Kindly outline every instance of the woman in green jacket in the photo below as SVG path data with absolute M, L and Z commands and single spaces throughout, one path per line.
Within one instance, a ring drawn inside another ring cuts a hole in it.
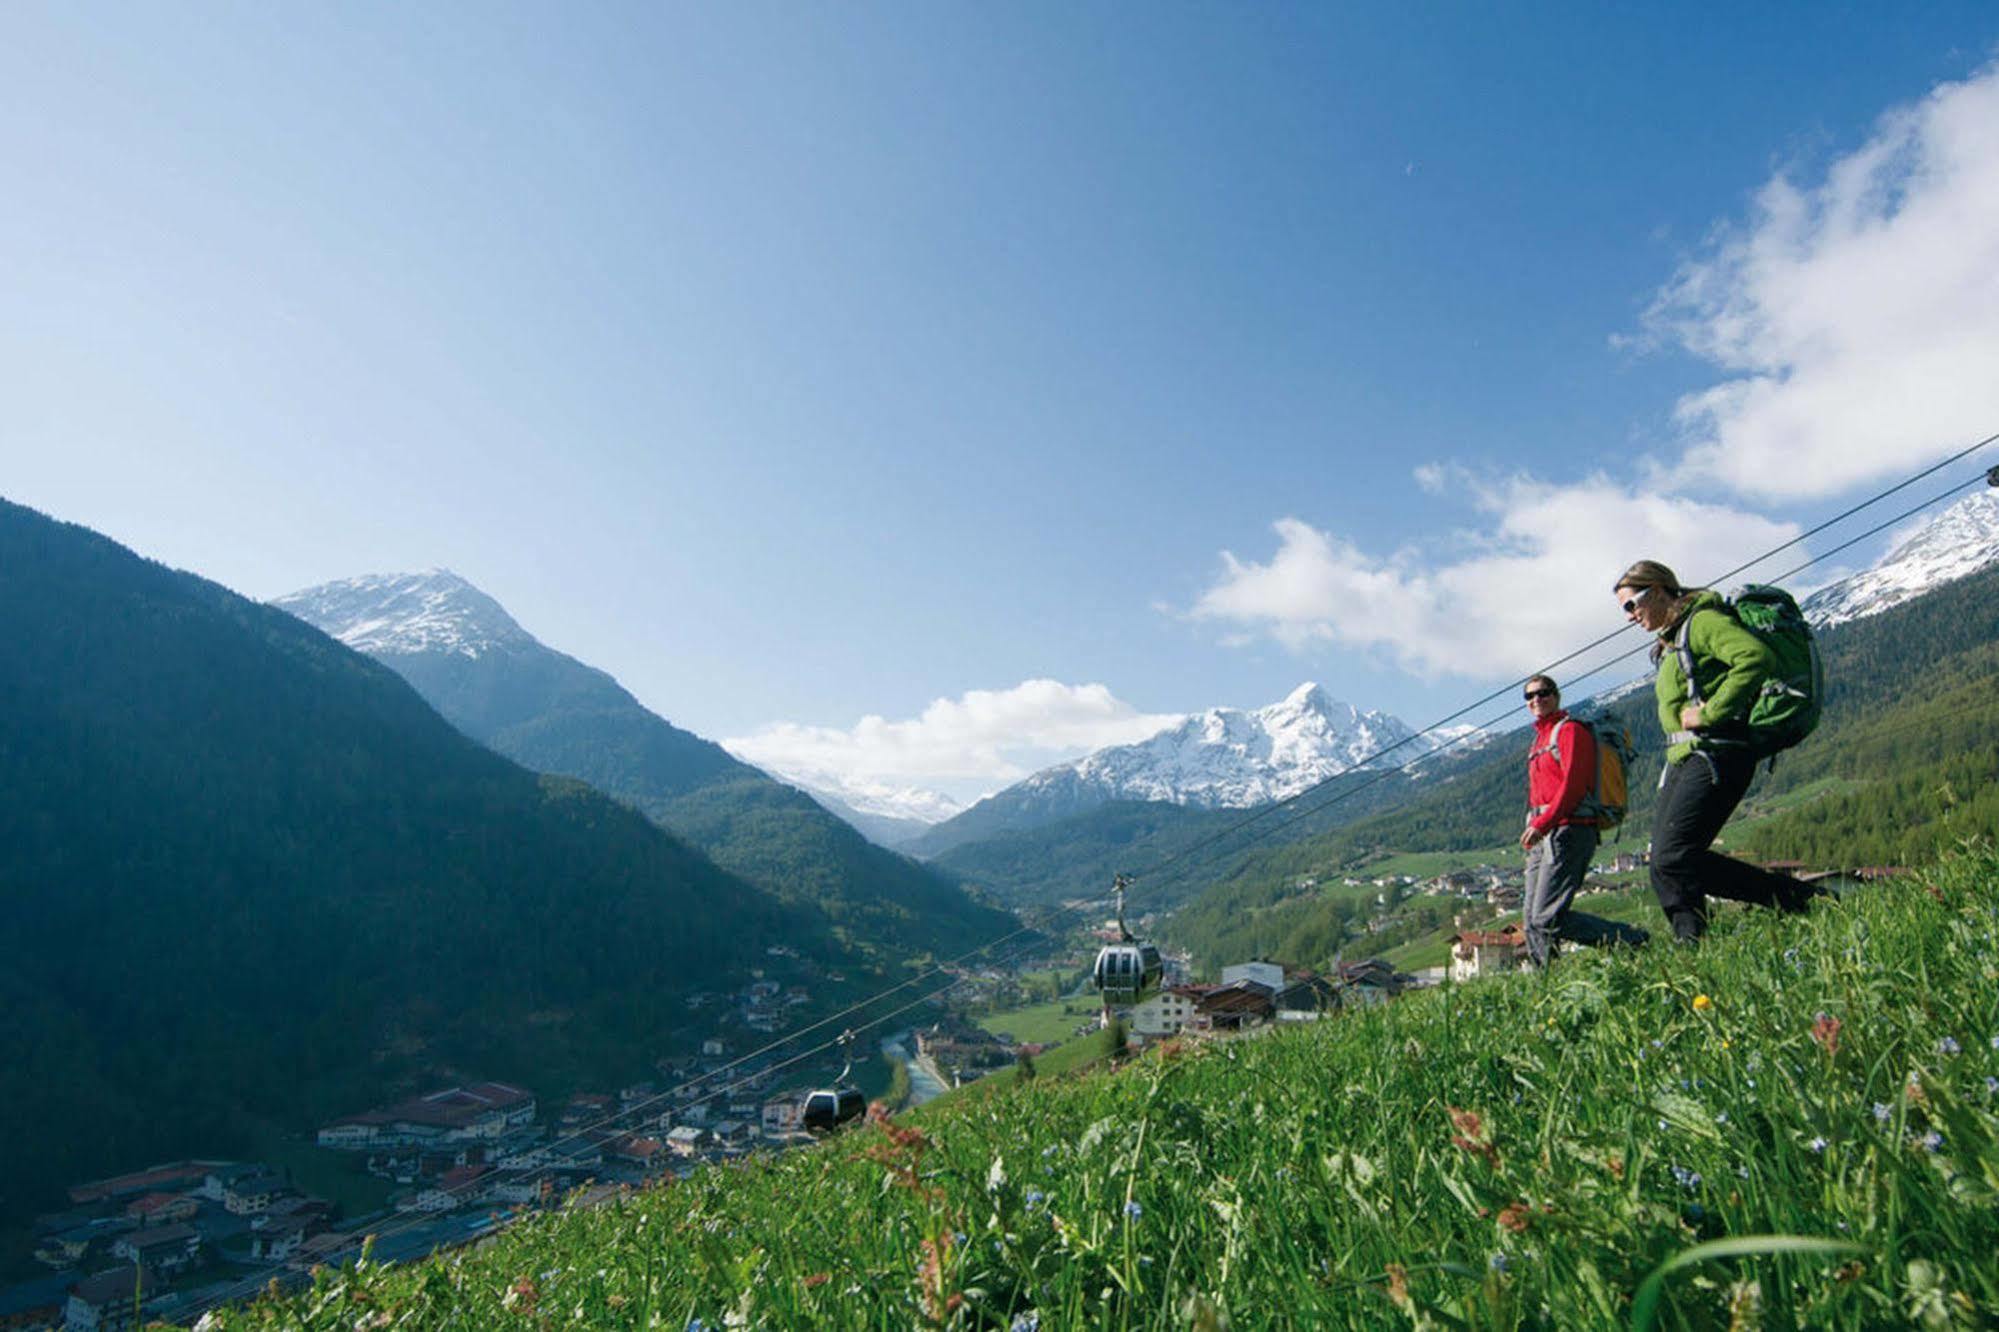
M 1654 811 L 1650 871 L 1652 887 L 1678 941 L 1695 942 L 1706 932 L 1708 896 L 1718 896 L 1793 911 L 1802 911 L 1815 890 L 1807 884 L 1719 854 L 1710 846 L 1750 785 L 1758 759 L 1748 743 L 1747 716 L 1764 682 L 1776 668 L 1768 648 L 1729 613 L 1721 597 L 1710 589 L 1683 589 L 1671 569 L 1654 561 L 1640 559 L 1618 578 L 1613 592 L 1624 615 L 1660 639 L 1653 652 L 1658 713 L 1668 739 L 1667 766 Z M 1684 624 L 1698 692 L 1689 687 L 1675 645 Z

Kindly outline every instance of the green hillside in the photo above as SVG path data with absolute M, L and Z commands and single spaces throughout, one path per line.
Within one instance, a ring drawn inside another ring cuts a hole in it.
M 1769 858 L 1802 858 L 1834 865 L 1925 860 L 1962 837 L 1999 833 L 1999 703 L 1990 682 L 1999 671 L 1999 568 L 1952 583 L 1889 611 L 1820 634 L 1828 684 L 1824 717 L 1817 732 L 1758 779 L 1726 836 L 1738 850 Z M 1299 842 L 1260 850 L 1231 864 L 1172 920 L 1172 938 L 1205 958 L 1248 956 L 1257 950 L 1308 966 L 1322 963 L 1358 935 L 1367 914 L 1342 892 L 1298 893 L 1302 877 L 1330 884 L 1393 853 L 1502 849 L 1516 836 L 1523 817 L 1525 728 L 1494 741 L 1448 780 L 1428 780 L 1402 807 Z M 1644 848 L 1663 744 L 1649 689 L 1615 701 L 1606 712 L 1627 726 L 1641 754 L 1630 774 L 1632 809 L 1618 844 Z
M 466 1074 L 550 1088 L 633 1073 L 673 1043 L 688 990 L 726 984 L 778 939 L 836 958 L 821 918 L 784 905 L 579 781 L 537 777 L 449 727 L 397 676 L 283 613 L 143 559 L 97 534 L 0 501 L 0 717 L 0 891 L 8 927 L 0 933 L 0 1216 L 55 1205 L 57 1185 L 179 1154 L 241 1152 L 275 1126 L 297 1130 L 428 1078 Z
M 1230 833 L 1255 811 L 1236 809 L 1206 810 L 1160 802 L 1115 802 L 1031 828 L 1010 829 L 945 850 L 930 863 L 1007 903 L 1042 904 L 1103 892 L 1114 874 L 1173 861 L 1168 871 L 1147 878 L 1148 909 L 1167 908 L 1198 894 L 1214 874 L 1237 861 L 1250 844 L 1286 846 L 1309 840 L 1405 800 L 1424 783 L 1401 773 L 1367 773 L 1330 781 L 1297 807 Z M 1431 781 L 1444 779 L 1475 763 L 1448 753 L 1426 765 Z M 1308 814 L 1309 806 L 1328 801 L 1326 809 Z M 1199 846 L 1194 856 L 1182 858 L 1184 851 Z
M 1999 1318 L 1999 896 L 1999 861 L 1989 851 L 1936 868 L 1922 883 L 1862 890 L 1800 919 L 1727 911 L 1701 948 L 1577 956 L 1553 971 L 1451 987 L 1261 1038 L 1170 1045 L 1111 1074 L 1033 1081 L 743 1169 L 717 1170 L 601 1208 L 527 1220 L 488 1245 L 418 1265 L 323 1273 L 309 1292 L 217 1319 L 219 1328 L 486 1327 L 545 1321 L 592 1327 L 1340 1328 L 1974 1327 Z
M 893 957 L 924 951 L 954 956 L 1016 926 L 1010 915 L 972 901 L 954 880 L 873 843 L 814 800 L 653 713 L 604 672 L 531 640 L 474 656 L 455 652 L 391 653 L 381 660 L 411 683 L 438 712 L 473 738 L 530 769 L 577 778 L 635 807 L 727 868 L 785 900 L 824 910 L 848 939 Z

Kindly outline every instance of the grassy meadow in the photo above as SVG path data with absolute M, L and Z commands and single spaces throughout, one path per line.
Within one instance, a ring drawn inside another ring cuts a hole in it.
M 308 1291 L 214 1316 L 211 1328 L 964 1328 L 1243 1328 L 1980 1327 L 1999 1315 L 1999 858 L 1984 852 L 1948 860 L 1921 880 L 1862 890 L 1800 918 L 1730 912 L 1701 947 L 1566 956 L 1554 970 L 1425 992 L 1370 1011 L 1248 1039 L 1175 1042 L 1107 1070 L 1036 1079 L 867 1127 L 819 1149 L 718 1169 L 598 1208 L 528 1218 L 490 1244 L 414 1265 L 322 1272 Z

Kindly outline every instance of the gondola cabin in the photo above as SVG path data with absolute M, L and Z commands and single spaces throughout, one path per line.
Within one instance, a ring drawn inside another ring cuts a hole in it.
M 1148 991 L 1157 987 L 1164 971 L 1158 948 L 1152 945 L 1129 940 L 1104 946 L 1099 952 L 1093 970 L 1093 983 L 1107 1004 L 1133 1005 Z
M 800 1121 L 804 1129 L 815 1134 L 829 1133 L 852 1122 L 865 1112 L 866 1098 L 857 1087 L 844 1085 L 812 1091 L 805 1101 Z

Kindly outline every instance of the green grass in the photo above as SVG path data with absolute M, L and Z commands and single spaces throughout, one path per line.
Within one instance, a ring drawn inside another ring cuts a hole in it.
M 218 1318 L 221 1328 L 723 1327 L 826 1328 L 1060 1328 L 1513 1328 L 1708 1327 L 1977 1327 L 1999 1313 L 1999 859 L 1986 853 L 1789 918 L 1761 911 L 1728 914 L 1701 948 L 1579 953 L 1551 972 L 1443 988 L 1352 1015 L 1252 1039 L 1172 1046 L 1103 1073 L 1033 1081 L 857 1132 L 822 1148 L 699 1176 L 604 1208 L 528 1219 L 488 1245 L 415 1266 L 323 1273 L 310 1291 Z
M 360 1154 L 330 1151 L 305 1140 L 272 1133 L 257 1144 L 254 1158 L 287 1174 L 296 1187 L 308 1194 L 323 1198 L 338 1205 L 345 1216 L 361 1216 L 382 1209 L 397 1186 L 364 1171 Z
M 1642 871 L 1637 875 L 1612 876 L 1610 882 L 1624 882 L 1628 885 L 1606 894 L 1583 896 L 1576 901 L 1575 909 L 1610 920 L 1636 925 L 1649 931 L 1662 928 L 1663 922 L 1649 887 L 1630 885 L 1629 880 L 1643 877 Z M 1399 969 L 1410 970 L 1447 964 L 1449 960 L 1449 938 L 1458 931 L 1447 925 L 1386 952 L 1384 958 Z M 1473 929 L 1495 929 L 1519 919 L 1518 912 L 1507 912 L 1485 918 L 1483 905 L 1471 904 L 1467 913 L 1484 917 Z M 1726 913 L 1735 909 L 1732 903 L 1717 903 L 1716 913 Z
M 1017 1042 L 1047 1044 L 1067 1042 L 1075 1033 L 1077 1028 L 1100 1011 L 1100 1004 L 1092 998 L 1076 998 L 1034 1005 L 980 1016 L 974 1020 L 983 1030 L 995 1033 L 1010 1033 Z

